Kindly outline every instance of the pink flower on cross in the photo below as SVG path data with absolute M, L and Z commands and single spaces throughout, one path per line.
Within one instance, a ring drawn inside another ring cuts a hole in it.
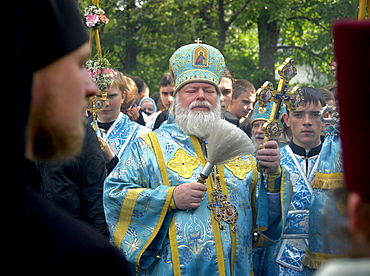
M 96 25 L 99 21 L 99 15 L 93 14 L 94 13 L 90 13 L 85 17 L 86 21 L 86 26 L 89 27 L 95 27 Z
M 102 74 L 109 78 L 113 79 L 115 75 L 114 74 L 114 70 L 113 70 L 109 68 L 106 68 L 102 69 Z
M 109 19 L 103 14 L 101 13 L 99 16 L 100 21 L 104 24 L 108 24 L 109 23 Z

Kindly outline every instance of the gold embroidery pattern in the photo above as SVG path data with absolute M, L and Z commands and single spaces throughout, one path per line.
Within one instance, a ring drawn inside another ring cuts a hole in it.
M 197 168 L 199 166 L 200 162 L 196 157 L 190 155 L 184 150 L 180 148 L 176 152 L 173 159 L 170 159 L 167 164 L 167 167 L 173 171 L 177 172 L 181 177 L 185 178 L 189 178 L 193 175 L 193 170 Z
M 240 158 L 238 158 L 231 161 L 229 161 L 226 165 L 225 163 L 225 167 L 233 173 L 233 175 L 240 179 L 244 179 L 245 178 L 247 173 L 252 169 L 252 166 L 248 163 Z

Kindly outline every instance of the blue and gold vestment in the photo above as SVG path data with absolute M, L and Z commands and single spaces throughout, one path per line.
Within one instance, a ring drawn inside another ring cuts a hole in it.
M 106 134 L 99 130 L 96 132 L 97 136 L 103 138 L 108 144 L 114 154 L 119 158 L 121 157 L 124 151 L 130 144 L 133 140 L 142 135 L 150 132 L 151 130 L 137 123 L 132 121 L 128 116 L 120 112 L 119 115 L 110 128 Z
M 342 189 L 344 186 L 343 163 L 341 145 L 339 134 L 338 125 L 327 127 L 326 137 L 322 147 L 318 168 L 315 178 L 312 184 L 313 191 L 310 210 L 309 225 L 309 244 L 303 262 L 305 266 L 315 269 L 319 268 L 325 261 L 332 259 L 345 257 L 349 244 L 349 236 L 341 229 L 345 229 L 347 224 L 346 209 L 346 197 Z
M 293 190 L 293 194 L 285 224 L 285 228 L 282 235 L 281 240 L 265 250 L 263 258 L 262 270 L 262 274 L 267 276 L 272 275 L 312 275 L 314 270 L 304 266 L 302 261 L 305 256 L 308 245 L 309 237 L 309 215 L 313 190 L 312 191 L 311 183 L 314 179 L 318 167 L 319 153 L 309 157 L 297 154 L 293 152 L 290 144 L 280 149 L 281 155 L 281 165 L 289 172 Z
M 339 135 L 338 126 L 329 126 L 319 155 L 309 161 L 311 169 L 308 179 L 301 176 L 305 174 L 304 170 L 295 163 L 305 164 L 304 157 L 299 162 L 297 157 L 294 163 L 294 155 L 287 147 L 282 150 L 282 163 L 291 173 L 294 193 L 284 232 L 282 236 L 282 241 L 274 245 L 266 250 L 265 260 L 264 275 L 312 275 L 325 261 L 335 258 L 344 257 L 348 246 L 348 238 L 343 234 L 341 229 L 345 227 L 347 219 L 345 215 L 345 197 L 336 191 L 343 187 L 343 165 Z M 298 171 L 300 176 L 296 177 Z
M 206 183 L 208 191 L 199 208 L 179 211 L 172 203 L 173 189 L 183 183 L 195 182 L 206 162 L 198 138 L 183 133 L 176 124 L 169 123 L 156 131 L 138 138 L 125 152 L 116 168 L 106 180 L 104 190 L 104 207 L 108 226 L 114 243 L 124 254 L 138 275 L 250 275 L 252 271 L 252 253 L 253 219 L 263 225 L 254 229 L 266 230 L 268 207 L 267 196 L 262 196 L 264 187 L 258 187 L 260 181 L 253 156 L 240 157 L 238 161 L 218 166 L 221 185 L 230 202 L 237 208 L 239 214 L 236 232 L 231 231 L 230 225 L 221 220 L 222 230 L 207 205 L 211 196 L 212 188 L 209 177 Z M 280 186 L 281 179 L 285 179 L 283 170 L 280 176 L 273 180 Z M 277 234 L 271 234 L 275 237 L 281 235 L 281 224 L 276 229 Z M 260 196 L 256 199 L 254 190 L 259 190 Z M 253 217 L 256 206 L 259 210 L 258 215 Z M 260 240 L 261 244 L 266 236 L 262 234 Z M 282 188 L 290 184 L 287 179 Z

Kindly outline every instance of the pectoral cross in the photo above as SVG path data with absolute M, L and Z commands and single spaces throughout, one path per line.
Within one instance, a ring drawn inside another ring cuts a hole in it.
M 231 225 L 231 229 L 234 233 L 236 230 L 237 223 L 238 217 L 238 212 L 236 208 L 231 202 L 227 200 L 227 196 L 223 193 L 220 191 L 214 191 L 213 193 L 212 191 L 213 199 L 213 200 L 208 203 L 208 208 L 212 210 L 214 214 L 215 219 L 219 224 L 220 229 L 223 231 L 224 227 L 221 223 L 220 224 L 221 220 Z
M 283 130 L 279 122 L 284 103 L 289 111 L 293 111 L 304 101 L 302 93 L 299 87 L 293 88 L 291 92 L 287 92 L 288 85 L 291 79 L 297 74 L 297 70 L 294 64 L 294 60 L 291 58 L 287 58 L 284 63 L 279 66 L 278 71 L 280 78 L 277 90 L 274 90 L 272 82 L 266 81 L 257 91 L 256 96 L 260 106 L 260 108 L 266 108 L 269 103 L 273 101 L 273 104 L 269 118 L 262 128 L 265 135 L 264 142 L 271 140 L 277 140 L 282 132 Z
M 208 203 L 208 208 L 212 210 L 214 214 L 214 216 L 217 222 L 220 222 L 222 218 L 222 211 L 224 207 L 224 206 L 222 203 L 223 199 L 225 196 L 225 195 L 221 193 L 221 194 L 216 192 L 212 192 L 213 197 L 214 196 L 213 200 Z M 222 225 L 220 225 L 220 228 L 222 228 Z

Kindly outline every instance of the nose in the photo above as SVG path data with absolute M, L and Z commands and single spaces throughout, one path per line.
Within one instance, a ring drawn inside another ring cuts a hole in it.
M 224 101 L 224 97 L 222 93 L 220 96 L 220 102 L 223 103 Z
M 245 106 L 245 110 L 249 111 L 253 110 L 253 105 L 254 104 L 250 103 Z
M 108 98 L 105 102 L 105 107 L 108 107 L 110 102 Z
M 204 101 L 205 99 L 205 94 L 202 88 L 200 88 L 197 93 L 197 97 L 196 100 L 200 101 Z
M 309 114 L 305 114 L 304 119 L 303 125 L 306 126 L 311 126 L 312 124 L 311 120 L 310 119 L 310 115 Z
M 257 133 L 260 133 L 258 134 L 263 133 L 262 127 L 263 129 L 263 124 L 260 124 L 258 128 Z
M 174 97 L 173 96 L 169 96 L 168 101 L 169 99 L 170 104 L 171 103 L 174 101 Z
M 84 72 L 85 76 L 85 94 L 86 98 L 97 95 L 98 89 L 97 85 L 94 82 L 89 75 L 87 71 Z

